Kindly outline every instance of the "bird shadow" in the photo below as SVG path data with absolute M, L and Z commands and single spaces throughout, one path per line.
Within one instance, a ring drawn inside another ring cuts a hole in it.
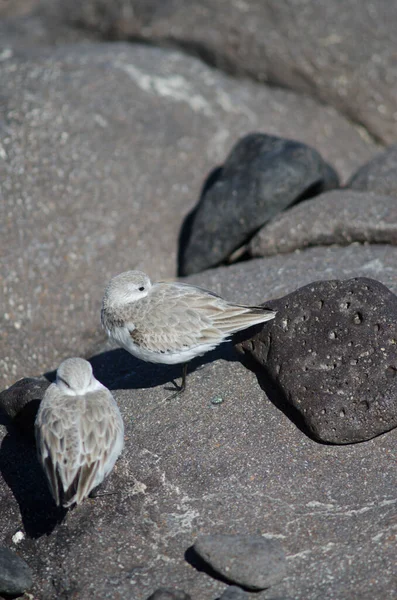
M 2 417 L 0 422 L 6 426 L 7 433 L 2 442 L 0 449 L 0 471 L 5 482 L 11 490 L 19 506 L 23 527 L 28 537 L 36 539 L 44 535 L 49 535 L 63 520 L 67 511 L 56 506 L 48 488 L 46 478 L 37 458 L 34 444 L 31 437 L 22 435 L 10 420 L 6 417 Z
M 182 364 L 171 365 L 150 363 L 139 360 L 123 349 L 113 349 L 104 351 L 92 356 L 89 360 L 92 365 L 95 377 L 110 390 L 123 389 L 145 389 L 174 383 L 174 387 L 165 388 L 174 391 L 178 381 L 182 375 Z M 208 352 L 205 356 L 196 358 L 189 363 L 188 374 L 200 369 L 213 361 L 221 359 L 233 362 L 239 360 L 239 356 L 231 343 L 227 342 L 212 351 Z M 51 382 L 55 380 L 56 370 L 45 374 L 46 378 Z
M 173 383 L 175 387 L 165 387 L 166 390 L 174 391 L 178 387 L 177 382 L 182 377 L 182 364 L 171 365 L 151 363 L 138 359 L 123 349 L 118 348 L 101 352 L 92 356 L 89 360 L 92 365 L 95 377 L 110 390 L 127 389 L 148 389 Z M 230 362 L 240 361 L 241 357 L 234 347 L 235 343 L 247 340 L 260 330 L 261 326 L 255 325 L 233 336 L 231 340 L 223 343 L 213 350 L 208 352 L 204 356 L 196 358 L 189 362 L 188 374 L 201 369 L 206 365 L 220 359 Z M 51 382 L 55 381 L 56 371 L 52 371 L 45 374 L 46 378 Z

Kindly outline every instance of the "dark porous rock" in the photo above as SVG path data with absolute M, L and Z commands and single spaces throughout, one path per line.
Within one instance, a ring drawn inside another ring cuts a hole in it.
M 279 541 L 274 539 L 267 539 L 259 535 L 206 535 L 198 538 L 194 544 L 194 551 L 219 574 L 227 579 L 248 589 L 257 590 L 265 589 L 282 580 L 286 573 L 285 555 Z
M 347 189 L 329 191 L 319 196 L 301 203 L 282 213 L 262 228 L 252 239 L 249 245 L 249 253 L 253 256 L 269 256 L 280 253 L 286 253 L 311 246 L 339 244 L 346 245 L 353 242 L 370 243 L 389 243 L 397 246 L 397 204 L 396 199 L 389 196 L 383 196 L 369 192 L 360 192 Z
M 247 600 L 250 596 L 248 593 L 239 587 L 235 586 L 230 586 L 225 589 L 225 590 L 220 597 L 219 600 Z
M 180 274 L 185 275 L 199 272 L 218 264 L 228 258 L 233 251 L 243 245 L 257 229 L 288 206 L 329 189 L 338 186 L 338 178 L 334 170 L 326 164 L 317 151 L 302 143 L 264 134 L 255 133 L 244 137 L 232 150 L 223 166 L 212 179 L 211 183 L 204 192 L 197 206 L 188 217 L 182 230 L 179 263 Z
M 350 179 L 347 186 L 353 189 L 377 192 L 377 193 L 397 197 L 397 144 L 392 146 L 385 151 L 378 155 L 360 168 Z
M 281 391 L 286 403 L 301 415 L 306 426 L 317 439 L 325 442 L 344 444 L 368 440 L 397 426 L 397 297 L 380 282 L 365 278 L 357 278 L 346 281 L 326 281 L 312 283 L 283 298 L 269 303 L 277 312 L 276 318 L 251 340 L 242 343 L 242 348 L 249 353 L 262 365 Z
M 9 549 L 4 547 L 0 547 L 0 594 L 15 596 L 21 595 L 32 587 L 33 583 L 32 573 L 30 568 L 26 562 Z
M 0 410 L 10 418 L 17 427 L 27 434 L 33 434 L 34 426 L 34 422 L 38 408 L 46 390 L 50 384 L 47 380 L 36 378 L 23 378 L 7 389 L 0 393 Z
M 163 587 L 156 590 L 153 594 L 149 596 L 147 600 L 191 600 L 191 596 L 183 591 Z

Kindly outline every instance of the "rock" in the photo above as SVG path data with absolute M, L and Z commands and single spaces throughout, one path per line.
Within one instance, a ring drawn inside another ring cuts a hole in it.
M 1 98 L 0 119 L 6 129 L 0 146 L 0 176 L 2 191 L 3 229 L 0 241 L 0 272 L 5 273 L 0 295 L 2 340 L 0 344 L 0 389 L 31 373 L 49 371 L 70 355 L 86 356 L 104 335 L 99 322 L 100 305 L 105 283 L 117 273 L 133 268 L 146 270 L 153 280 L 172 276 L 176 270 L 177 238 L 183 219 L 194 204 L 206 174 L 221 161 L 235 141 L 250 131 L 266 128 L 269 134 L 288 135 L 312 145 L 346 176 L 376 152 L 376 144 L 363 140 L 355 128 L 332 110 L 302 96 L 230 78 L 181 53 L 140 45 L 95 43 L 42 50 L 29 48 L 5 53 L 0 62 Z
M 26 562 L 9 549 L 4 547 L 0 547 L 0 594 L 15 596 L 21 595 L 32 587 L 33 583 L 32 573 L 30 568 Z
M 28 435 L 34 435 L 34 423 L 38 408 L 46 390 L 50 384 L 47 380 L 35 378 L 24 378 L 15 383 L 14 385 L 0 393 L 0 408 L 14 423 L 24 433 Z
M 346 185 L 352 189 L 364 191 L 372 191 L 381 194 L 397 197 L 397 144 L 392 146 L 382 153 L 375 157 L 366 164 L 361 167 L 351 178 Z
M 97 33 L 81 28 L 73 27 L 62 18 L 53 0 L 14 0 L 10 2 L 0 2 L 0 61 L 16 53 L 25 55 L 35 47 L 49 45 L 54 46 L 98 39 Z
M 0 5 L 0 19 L 3 20 L 4 18 L 11 17 L 19 16 L 29 14 L 33 12 L 39 8 L 40 0 L 15 0 L 12 2 L 2 2 Z
M 397 282 L 395 262 L 397 258 L 397 248 L 390 245 L 374 244 L 370 245 L 352 244 L 345 247 L 313 247 L 294 253 L 254 259 L 229 266 L 223 266 L 188 277 L 186 281 L 213 291 L 232 301 L 247 304 L 263 303 L 271 299 L 280 298 L 316 280 L 347 279 L 358 276 L 377 279 L 397 295 Z
M 123 598 L 145 600 L 160 587 L 176 587 L 189 593 L 193 600 L 213 600 L 222 594 L 226 586 L 184 555 L 195 539 L 206 532 L 233 534 L 247 530 L 281 542 L 288 557 L 288 576 L 267 591 L 255 593 L 255 600 L 275 599 L 316 600 L 326 595 L 333 598 L 367 598 L 391 598 L 395 590 L 395 530 L 397 471 L 394 466 L 397 429 L 362 444 L 322 445 L 307 436 L 269 399 L 259 385 L 256 374 L 242 365 L 231 345 L 224 345 L 212 356 L 208 355 L 190 365 L 186 391 L 182 397 L 166 403 L 172 377 L 180 377 L 180 366 L 163 366 L 140 362 L 126 352 L 99 345 L 92 360 L 96 377 L 110 387 L 123 415 L 125 426 L 125 449 L 105 487 L 109 494 L 84 503 L 61 522 L 47 519 L 52 504 L 43 473 L 30 444 L 0 427 L 0 538 L 11 545 L 13 535 L 23 529 L 27 536 L 17 547 L 36 575 L 32 594 L 36 599 L 57 600 L 68 597 L 80 600 Z M 379 279 L 397 294 L 397 248 L 387 245 L 352 246 L 340 248 L 310 248 L 294 254 L 254 260 L 212 270 L 190 277 L 187 281 L 213 290 L 234 301 L 254 304 L 286 294 L 314 280 L 364 276 Z M 210 399 L 221 396 L 223 403 L 214 406 Z
M 171 0 L 153 0 L 143 3 L 139 0 L 121 0 L 117 3 L 103 0 L 70 0 L 66 5 L 59 0 L 66 19 L 99 31 L 107 38 L 130 39 L 141 39 L 154 44 L 171 44 L 179 46 L 216 67 L 240 76 L 245 75 L 274 86 L 287 88 L 318 98 L 349 116 L 359 125 L 364 136 L 369 134 L 386 143 L 394 143 L 397 136 L 397 72 L 395 58 L 397 47 L 395 32 L 397 28 L 397 14 L 394 3 L 389 0 L 352 0 L 341 8 L 340 0 L 320 0 L 316 2 L 281 2 L 277 0 L 252 0 L 245 2 L 186 0 L 182 3 Z
M 41 401 L 47 388 L 49 387 L 50 383 L 46 379 L 32 378 L 23 378 L 7 389 L 2 391 L 0 394 L 0 409 L 12 419 L 16 418 L 20 411 L 33 401 Z
M 227 587 L 220 597 L 219 600 L 247 600 L 250 598 L 249 594 L 239 587 L 235 586 L 232 585 Z
M 283 298 L 268 304 L 278 312 L 272 326 L 264 326 L 263 330 L 251 340 L 243 342 L 241 346 L 260 363 L 280 391 L 285 402 L 301 415 L 305 425 L 316 438 L 324 442 L 343 444 L 368 440 L 397 426 L 397 364 L 396 355 L 397 333 L 397 297 L 379 282 L 365 278 L 357 278 L 346 281 L 326 281 L 312 283 Z
M 325 246 L 334 244 L 345 245 L 355 242 L 366 243 L 388 243 L 397 245 L 397 205 L 395 199 L 389 196 L 381 196 L 375 193 L 361 192 L 346 189 L 331 191 L 301 203 L 282 213 L 265 225 L 252 239 L 249 245 L 249 253 L 253 256 L 269 256 L 280 253 L 286 253 L 311 246 L 321 245 Z
M 249 589 L 256 590 L 266 589 L 282 580 L 286 573 L 285 555 L 279 541 L 265 538 L 258 535 L 206 535 L 198 538 L 194 544 L 194 551 L 218 573 L 227 579 Z
M 182 232 L 183 245 L 180 251 L 180 275 L 186 275 L 201 271 L 220 263 L 229 257 L 234 250 L 242 246 L 257 229 L 288 206 L 330 188 L 338 186 L 338 177 L 334 171 L 326 165 L 317 151 L 299 142 L 258 133 L 249 135 L 240 140 L 230 153 L 223 166 L 207 188 L 185 224 L 186 233 Z
M 191 596 L 182 591 L 176 590 L 169 588 L 160 588 L 154 592 L 147 600 L 191 600 Z

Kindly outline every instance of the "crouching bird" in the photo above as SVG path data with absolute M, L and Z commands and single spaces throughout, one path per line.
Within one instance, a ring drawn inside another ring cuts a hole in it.
M 164 282 L 152 283 L 145 273 L 138 271 L 128 271 L 113 278 L 106 287 L 102 304 L 101 319 L 108 336 L 137 358 L 154 363 L 174 364 L 184 363 L 181 386 L 176 395 L 184 391 L 186 384 L 187 363 L 195 357 L 203 355 L 228 339 L 232 334 L 272 319 L 277 315 L 273 310 L 258 306 L 248 306 L 231 303 L 214 293 L 195 286 L 179 282 Z
M 124 430 L 123 421 L 118 407 L 110 391 L 93 376 L 91 364 L 86 360 L 79 358 L 69 358 L 61 363 L 57 371 L 56 382 L 49 386 L 40 404 L 35 423 L 35 433 L 38 457 L 46 475 L 52 495 L 57 505 L 67 508 L 75 504 L 80 504 L 104 479 L 111 471 L 123 448 L 124 440 Z

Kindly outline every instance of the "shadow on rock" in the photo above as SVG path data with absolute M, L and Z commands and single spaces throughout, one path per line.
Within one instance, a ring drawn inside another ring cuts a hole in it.
M 256 375 L 258 383 L 261 388 L 265 393 L 268 399 L 295 424 L 298 429 L 309 438 L 318 443 L 322 443 L 316 438 L 305 424 L 304 420 L 299 411 L 287 403 L 285 396 L 281 388 L 274 382 L 270 376 L 264 369 L 259 367 L 255 360 L 247 355 L 245 354 L 240 357 L 242 364 Z
M 187 245 L 191 236 L 192 227 L 197 210 L 197 209 L 201 202 L 203 197 L 219 178 L 222 172 L 223 168 L 222 166 L 218 166 L 211 171 L 204 182 L 200 195 L 199 201 L 192 210 L 188 213 L 183 222 L 181 228 L 178 239 L 177 273 L 179 277 L 184 276 L 184 270 L 183 266 L 184 260 L 184 256 Z
M 120 389 L 132 389 L 153 388 L 161 385 L 166 386 L 166 390 L 175 391 L 182 375 L 182 364 L 172 365 L 158 364 L 141 361 L 122 349 L 116 349 L 100 353 L 90 358 L 95 377 L 104 385 L 111 390 Z M 239 356 L 231 343 L 223 343 L 217 348 L 201 357 L 196 358 L 189 363 L 188 374 L 215 360 L 222 359 L 232 362 L 239 360 Z M 52 379 L 55 372 L 45 374 L 48 379 Z
M 184 556 L 186 561 L 195 569 L 200 572 L 204 572 L 205 573 L 212 578 L 222 582 L 226 584 L 230 585 L 230 581 L 217 572 L 196 553 L 193 546 L 190 546 L 185 552 Z
M 56 507 L 48 488 L 44 473 L 37 459 L 34 446 L 23 438 L 11 425 L 0 447 L 0 471 L 6 483 L 12 491 L 19 505 L 23 526 L 28 537 L 38 538 L 46 534 L 50 534 L 59 523 L 61 523 L 67 512 L 65 509 Z

